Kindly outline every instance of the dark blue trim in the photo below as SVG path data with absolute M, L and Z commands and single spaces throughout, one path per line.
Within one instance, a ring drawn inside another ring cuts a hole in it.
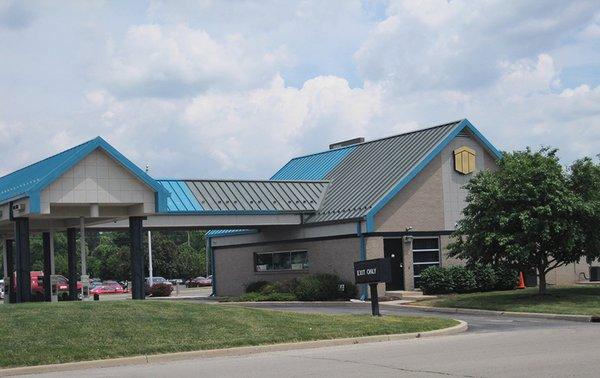
M 29 212 L 33 214 L 39 214 L 41 210 L 41 202 L 40 191 L 38 191 L 30 193 L 29 198 Z
M 501 159 L 502 155 L 500 151 L 495 148 L 467 119 L 463 119 L 437 146 L 430 151 L 428 155 L 405 176 L 382 198 L 373 206 L 366 216 L 366 227 L 368 233 L 374 232 L 375 226 L 375 215 L 386 205 L 411 181 L 459 134 L 462 130 L 467 129 L 473 133 L 496 158 Z
M 285 214 L 290 215 L 301 215 L 307 213 L 313 213 L 313 211 L 300 212 L 296 211 L 292 212 L 293 211 L 259 210 L 219 210 L 215 211 L 207 210 L 202 210 L 200 211 L 167 211 L 162 215 L 206 215 L 210 216 L 215 215 L 281 215 Z

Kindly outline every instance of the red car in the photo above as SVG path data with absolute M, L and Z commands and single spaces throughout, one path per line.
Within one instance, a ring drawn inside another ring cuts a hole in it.
M 31 291 L 32 297 L 42 301 L 44 294 L 44 281 L 43 283 L 44 273 L 41 271 L 30 271 L 31 287 Z M 68 291 L 68 284 L 69 282 L 67 278 L 61 275 L 58 275 L 57 292 L 63 292 Z M 12 284 L 13 290 L 17 291 L 16 290 L 16 272 L 13 276 Z M 77 283 L 77 289 L 79 293 L 82 288 L 82 284 L 80 280 Z
M 99 294 L 121 294 L 129 292 L 118 283 L 116 282 L 106 282 L 101 285 L 97 286 L 90 290 L 90 295 Z

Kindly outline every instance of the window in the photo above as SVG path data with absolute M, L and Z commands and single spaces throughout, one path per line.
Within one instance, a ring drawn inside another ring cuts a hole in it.
M 414 283 L 415 288 L 420 286 L 420 276 L 422 271 L 431 266 L 439 266 L 440 257 L 439 238 L 435 237 L 436 238 L 413 238 L 413 261 Z
M 308 269 L 307 251 L 287 251 L 285 252 L 279 252 L 257 253 L 254 254 L 255 266 L 255 272 L 281 271 L 299 271 Z

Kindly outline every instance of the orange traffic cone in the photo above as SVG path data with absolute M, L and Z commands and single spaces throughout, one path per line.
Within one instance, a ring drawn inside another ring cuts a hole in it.
M 524 277 L 523 272 L 520 272 L 519 277 L 519 282 L 517 288 L 518 289 L 525 289 L 526 287 L 524 281 Z

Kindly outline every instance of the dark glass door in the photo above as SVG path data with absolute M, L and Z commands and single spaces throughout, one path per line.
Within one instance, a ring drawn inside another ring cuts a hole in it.
M 403 258 L 403 242 L 402 238 L 395 238 L 393 239 L 384 239 L 384 257 L 391 259 L 391 271 L 392 281 L 386 284 L 386 290 L 404 290 L 404 281 Z

